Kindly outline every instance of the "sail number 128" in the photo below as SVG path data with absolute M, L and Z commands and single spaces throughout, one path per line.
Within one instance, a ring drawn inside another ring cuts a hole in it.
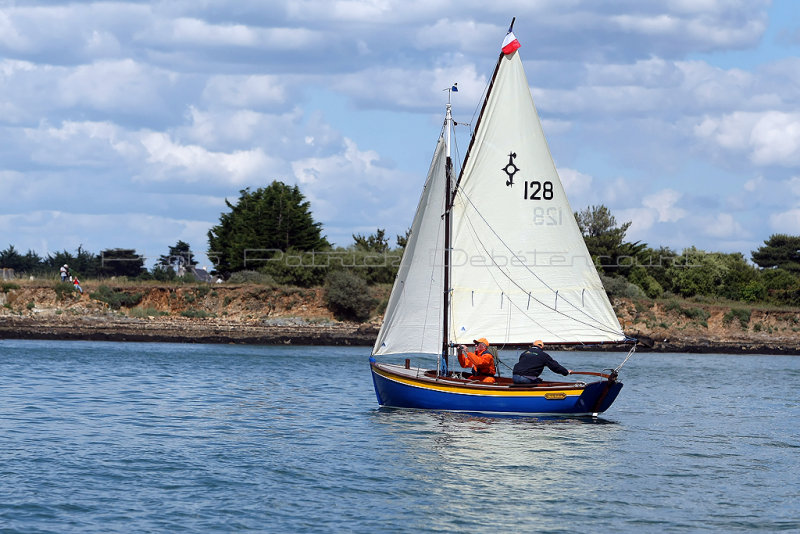
M 537 200 L 552 200 L 554 195 L 552 182 L 548 181 L 541 182 L 533 180 L 535 181 L 524 181 L 524 199 Z

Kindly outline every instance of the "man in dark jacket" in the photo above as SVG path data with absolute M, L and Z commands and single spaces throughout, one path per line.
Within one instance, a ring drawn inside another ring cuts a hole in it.
M 573 372 L 567 369 L 562 366 L 543 350 L 544 343 L 540 340 L 536 340 L 531 348 L 522 353 L 518 362 L 513 369 L 513 382 L 517 384 L 531 384 L 543 381 L 539 376 L 545 367 L 546 367 L 559 374 L 566 376 Z

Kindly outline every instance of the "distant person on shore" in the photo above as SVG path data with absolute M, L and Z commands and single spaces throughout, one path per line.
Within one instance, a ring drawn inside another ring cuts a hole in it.
M 67 264 L 64 264 L 60 269 L 61 282 L 66 282 L 69 276 L 69 269 Z
M 533 384 L 542 382 L 540 375 L 544 368 L 547 367 L 556 373 L 566 376 L 572 373 L 572 371 L 562 366 L 548 354 L 543 350 L 544 344 L 541 340 L 536 340 L 531 348 L 522 353 L 518 363 L 514 365 L 512 379 L 515 384 Z
M 74 289 L 78 291 L 82 296 L 83 292 L 83 291 L 77 276 L 73 276 L 73 281 Z

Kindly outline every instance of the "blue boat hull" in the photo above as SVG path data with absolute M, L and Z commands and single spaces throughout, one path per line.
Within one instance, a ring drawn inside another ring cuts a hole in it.
M 427 376 L 424 370 L 405 370 L 398 365 L 371 363 L 372 377 L 379 405 L 389 407 L 471 412 L 513 414 L 597 415 L 607 410 L 618 396 L 623 384 L 615 381 L 605 380 L 585 384 L 581 383 L 570 384 L 560 383 L 523 387 L 506 384 L 481 384 Z

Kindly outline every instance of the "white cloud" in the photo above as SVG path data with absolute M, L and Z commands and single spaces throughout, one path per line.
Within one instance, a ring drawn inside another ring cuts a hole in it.
M 111 2 L 75 3 L 60 5 L 36 5 L 32 2 L 15 4 L 0 6 L 0 49 L 5 47 L 17 54 L 25 56 L 51 59 L 51 64 L 65 64 L 95 60 L 104 57 L 119 57 L 130 37 L 130 29 L 152 22 L 152 12 L 150 6 L 133 2 Z
M 478 75 L 474 65 L 463 64 L 446 67 L 438 67 L 431 69 L 409 69 L 376 67 L 335 77 L 333 88 L 352 98 L 358 103 L 366 107 L 388 108 L 412 110 L 430 109 L 434 105 L 442 106 L 444 101 L 442 91 L 457 83 L 459 88 L 458 98 L 460 102 L 477 102 L 487 82 L 486 76 Z
M 800 176 L 795 176 L 787 180 L 787 185 L 789 189 L 795 196 L 800 197 Z
M 800 113 L 766 112 L 754 125 L 751 135 L 751 143 L 753 147 L 752 156 L 754 163 L 763 165 L 776 164 L 790 166 L 794 166 L 800 163 Z
M 630 221 L 631 225 L 626 235 L 627 240 L 642 240 L 647 235 L 647 231 L 652 228 L 657 220 L 657 212 L 652 208 L 631 208 L 612 210 L 615 214 L 618 223 L 622 223 Z
M 478 50 L 490 46 L 502 32 L 501 28 L 494 24 L 485 23 L 470 19 L 461 19 L 453 20 L 449 18 L 438 19 L 434 24 L 424 26 L 417 31 L 414 45 L 421 49 L 440 48 L 449 45 L 461 51 Z
M 267 113 L 243 109 L 222 109 L 205 110 L 192 106 L 186 114 L 187 123 L 174 129 L 172 133 L 173 138 L 180 139 L 183 144 L 194 144 L 202 146 L 211 151 L 228 152 L 258 148 L 277 162 L 281 162 L 279 166 L 272 166 L 270 170 L 286 177 L 291 171 L 290 162 L 297 159 L 322 154 L 329 154 L 340 150 L 342 139 L 341 133 L 331 127 L 319 113 L 305 114 L 301 108 L 292 108 L 277 114 Z M 312 143 L 306 142 L 309 137 L 314 138 Z
M 136 62 L 130 59 L 116 61 L 102 61 L 89 65 L 80 66 L 69 72 L 59 81 L 56 93 L 63 106 L 85 106 L 107 111 L 130 111 L 162 106 L 159 87 L 169 84 L 169 73 Z
M 743 188 L 746 192 L 751 193 L 757 192 L 763 189 L 766 183 L 766 179 L 761 175 L 760 175 L 755 178 L 747 181 L 744 185 Z
M 186 42 L 208 46 L 220 45 L 249 46 L 256 45 L 259 40 L 258 31 L 242 24 L 222 25 L 210 24 L 202 20 L 187 18 L 178 18 L 171 23 L 171 32 L 166 36 L 176 42 Z
M 573 169 L 567 168 L 559 168 L 558 173 L 566 193 L 569 198 L 572 198 L 584 194 L 590 190 L 592 186 L 592 177 Z
M 54 126 L 44 123 L 35 128 L 27 128 L 23 129 L 27 142 L 26 149 L 30 150 L 30 156 L 33 161 L 63 168 L 82 166 L 93 168 L 114 163 L 122 163 L 121 159 L 131 159 L 136 157 L 140 151 L 137 143 L 129 138 L 128 133 L 113 123 L 89 121 L 65 121 L 59 126 Z
M 800 228 L 800 208 L 795 208 L 783 212 L 770 215 L 769 219 L 770 227 L 775 233 L 785 233 L 793 235 L 797 235 Z
M 14 22 L 7 12 L 0 11 L 0 45 L 18 51 L 23 51 L 27 49 L 31 46 L 31 41 L 21 34 L 15 25 Z
M 749 8 L 745 3 L 735 6 L 718 2 L 695 2 L 695 6 L 689 7 L 687 2 L 683 0 L 678 2 L 667 3 L 661 13 L 642 13 L 611 15 L 610 22 L 622 31 L 658 37 L 668 36 L 680 38 L 702 48 L 734 47 L 744 43 L 755 44 L 766 29 L 768 20 L 763 8 L 769 5 L 764 2 L 750 2 Z
M 247 76 L 213 76 L 209 78 L 203 92 L 203 98 L 212 105 L 220 103 L 232 107 L 243 107 L 248 108 L 279 104 L 285 101 L 286 95 L 286 89 L 279 77 L 270 75 L 251 75 Z
M 715 215 L 697 218 L 699 219 L 698 231 L 704 235 L 715 238 L 722 239 L 740 238 L 749 236 L 749 232 L 738 222 L 732 214 L 726 213 L 719 213 Z
M 279 162 L 274 158 L 268 156 L 259 148 L 247 150 L 238 150 L 231 153 L 214 152 L 198 145 L 183 145 L 173 140 L 166 133 L 152 132 L 142 133 L 140 141 L 147 152 L 147 162 L 153 166 L 153 171 L 139 176 L 137 180 L 146 181 L 150 180 L 171 181 L 177 178 L 182 181 L 193 182 L 202 180 L 221 181 L 234 185 L 243 185 L 270 175 L 279 167 Z
M 389 234 L 403 234 L 410 223 L 423 179 L 417 180 L 403 172 L 382 167 L 377 153 L 373 151 L 361 151 L 351 139 L 344 139 L 342 152 L 328 156 L 307 158 L 292 162 L 294 174 L 304 194 L 309 198 L 316 218 L 324 222 L 331 240 L 342 246 L 350 242 L 353 231 L 341 230 L 348 227 L 343 221 L 349 221 L 363 228 L 386 228 Z
M 728 151 L 744 152 L 755 165 L 780 165 L 790 167 L 800 164 L 800 113 L 793 113 L 774 111 L 764 112 L 735 112 L 719 117 L 706 116 L 694 129 L 694 135 Z
M 352 22 L 369 22 L 380 20 L 396 11 L 396 4 L 389 0 L 294 0 L 286 4 L 288 17 L 292 19 L 306 20 L 309 13 L 313 13 L 321 20 Z M 407 2 L 408 7 L 413 9 L 414 2 Z
M 84 53 L 89 57 L 103 57 L 116 56 L 120 54 L 122 47 L 116 36 L 112 33 L 108 31 L 103 31 L 93 30 L 85 37 L 84 44 Z
M 651 195 L 646 196 L 642 202 L 643 205 L 654 210 L 658 213 L 658 222 L 676 222 L 688 215 L 685 209 L 675 206 L 684 195 L 680 192 L 670 189 L 665 189 Z
M 322 32 L 302 27 L 266 27 L 244 24 L 219 24 L 196 18 L 186 17 L 178 17 L 171 20 L 161 20 L 140 32 L 139 37 L 153 44 L 166 45 L 199 47 L 203 48 L 232 47 L 279 51 L 291 51 L 302 50 L 317 46 L 325 46 L 325 36 Z
M 129 227 L 100 217 L 102 209 L 129 210 L 149 236 L 159 224 L 171 232 L 186 231 L 159 218 L 171 213 L 175 221 L 214 221 L 224 198 L 234 196 L 240 187 L 259 187 L 274 179 L 299 182 L 330 237 L 346 245 L 351 233 L 385 226 L 390 234 L 406 231 L 429 159 L 415 129 L 445 102 L 442 89 L 457 81 L 461 90 L 453 102 L 466 123 L 491 73 L 508 20 L 508 5 L 463 0 L 456 15 L 445 0 L 241 0 L 233 5 L 198 2 L 5 3 L 0 8 L 0 152 L 0 194 L 14 191 L 14 210 L 41 214 L 24 223 L 59 247 L 106 246 L 97 236 L 106 229 L 127 237 Z M 798 206 L 800 142 L 797 86 L 800 82 L 800 60 L 792 49 L 754 49 L 765 33 L 769 3 L 763 0 L 672 0 L 665 2 L 570 0 L 513 1 L 524 60 L 548 135 L 556 137 L 563 182 L 574 205 L 607 204 L 620 221 L 634 221 L 628 237 L 660 245 L 656 237 L 703 246 L 699 212 L 719 235 L 748 219 L 755 235 L 768 232 L 767 225 L 791 225 Z M 80 227 L 80 236 L 57 231 L 52 222 L 67 204 L 93 213 L 60 223 Z M 173 195 L 175 190 L 209 196 L 203 202 Z M 787 56 L 770 64 L 755 53 Z M 711 236 L 705 241 L 714 247 L 721 239 Z
M 670 228 L 670 232 L 674 233 L 678 222 L 688 217 L 688 211 L 676 205 L 683 199 L 683 194 L 671 189 L 665 189 L 642 198 L 641 206 L 636 207 L 611 209 L 619 223 L 632 222 L 625 238 L 631 241 L 644 241 L 656 246 L 663 244 L 663 242 L 652 243 L 655 232 L 658 228 Z M 621 191 L 630 192 L 630 188 L 622 185 L 625 182 L 619 179 L 616 182 Z M 669 223 L 669 225 L 663 224 L 658 223 Z

